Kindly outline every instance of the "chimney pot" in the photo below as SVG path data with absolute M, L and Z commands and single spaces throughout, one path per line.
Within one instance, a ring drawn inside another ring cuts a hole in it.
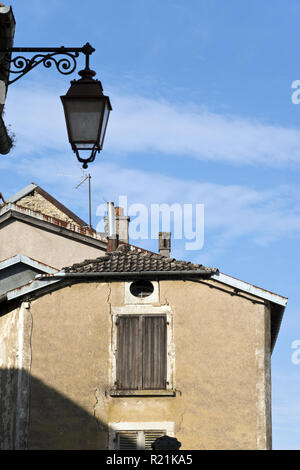
M 115 213 L 116 217 L 119 216 L 123 216 L 124 214 L 124 209 L 121 207 L 117 206 L 116 208 L 115 206 Z
M 167 257 L 170 257 L 171 247 L 171 232 L 159 232 L 159 251 L 160 255 Z
M 129 227 L 130 217 L 124 215 L 124 208 L 120 207 L 114 207 L 114 203 L 108 203 L 108 216 L 104 217 L 105 223 L 105 231 L 109 238 L 117 234 L 118 240 L 125 243 L 129 243 Z M 109 221 L 113 221 L 112 223 Z
M 124 215 L 124 208 L 120 207 L 116 207 L 115 210 L 116 228 L 116 232 L 118 236 L 120 241 L 127 243 L 129 242 L 129 227 L 130 217 Z

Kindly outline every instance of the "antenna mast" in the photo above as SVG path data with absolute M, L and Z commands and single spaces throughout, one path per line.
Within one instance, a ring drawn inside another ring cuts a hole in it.
M 88 179 L 89 185 L 89 227 L 92 228 L 91 211 L 91 175 L 89 174 L 74 188 L 76 189 L 83 183 Z

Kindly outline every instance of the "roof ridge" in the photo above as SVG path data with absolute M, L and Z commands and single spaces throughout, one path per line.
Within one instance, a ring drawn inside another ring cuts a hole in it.
M 98 257 L 94 259 L 87 259 L 81 262 L 63 268 L 64 271 L 68 273 L 101 272 L 117 272 L 121 273 L 132 272 L 147 272 L 151 271 L 162 272 L 187 271 L 194 271 L 203 270 L 216 273 L 219 270 L 215 268 L 209 268 L 202 265 L 183 260 L 178 260 L 174 258 L 168 258 L 162 255 L 153 253 L 133 252 L 129 251 L 115 250 L 115 251 L 107 253 L 103 256 Z

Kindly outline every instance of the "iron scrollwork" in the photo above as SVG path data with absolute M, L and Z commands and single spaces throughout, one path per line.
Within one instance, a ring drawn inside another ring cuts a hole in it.
M 10 62 L 10 66 L 9 70 L 10 74 L 18 74 L 18 76 L 11 80 L 9 80 L 8 85 L 13 83 L 25 75 L 34 68 L 40 64 L 43 64 L 44 67 L 51 68 L 53 62 L 60 73 L 65 75 L 73 73 L 76 68 L 76 59 L 79 55 L 79 53 L 73 54 L 65 53 L 69 58 L 65 57 L 59 60 L 57 60 L 55 56 L 59 55 L 61 53 L 54 53 L 52 54 L 48 54 L 44 56 L 39 54 L 29 59 L 25 57 L 21 56 L 14 57 Z
M 1 66 L 2 70 L 10 74 L 17 75 L 6 83 L 9 85 L 15 82 L 39 65 L 42 64 L 45 68 L 49 68 L 53 65 L 55 65 L 57 70 L 64 75 L 68 75 L 73 73 L 77 66 L 77 59 L 80 53 L 86 54 L 86 64 L 89 64 L 89 56 L 96 50 L 88 43 L 81 48 L 68 48 L 64 47 L 56 48 L 9 48 L 4 50 L 0 50 L 0 53 L 5 53 Z M 30 58 L 19 55 L 12 58 L 10 54 L 14 52 L 38 53 Z M 60 59 L 59 56 L 63 56 Z

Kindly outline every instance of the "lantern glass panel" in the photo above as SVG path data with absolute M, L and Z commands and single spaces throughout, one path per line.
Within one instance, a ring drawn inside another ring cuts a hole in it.
M 103 144 L 104 136 L 105 138 L 105 133 L 108 121 L 110 110 L 110 108 L 107 101 L 106 100 L 105 105 L 104 114 L 103 119 L 101 131 L 100 138 L 100 145 L 102 149 Z
M 87 99 L 83 100 L 69 99 L 65 103 L 69 123 L 70 141 L 79 148 L 92 148 L 94 144 L 98 144 L 100 129 L 105 104 L 103 100 L 91 100 Z

